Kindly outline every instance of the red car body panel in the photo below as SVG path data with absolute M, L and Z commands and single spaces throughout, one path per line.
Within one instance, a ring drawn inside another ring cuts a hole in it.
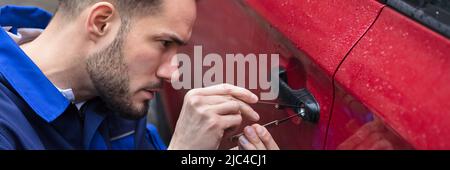
M 322 68 L 326 72 L 328 76 L 332 76 L 347 53 L 375 20 L 383 5 L 373 0 L 347 0 L 343 1 L 325 0 L 285 0 L 281 2 L 272 0 L 247 0 L 248 4 L 269 22 L 273 26 L 277 29 L 294 44 L 297 49 L 303 52 L 310 57 L 312 61 Z
M 448 148 L 449 129 L 442 129 L 450 125 L 449 117 L 444 117 L 450 109 L 447 103 L 450 90 L 444 83 L 449 81 L 449 47 L 448 40 L 396 12 L 373 0 L 351 0 L 345 1 L 323 0 L 318 1 L 306 0 L 286 0 L 282 2 L 270 0 L 247 0 L 243 1 L 217 0 L 198 1 L 198 15 L 190 45 L 179 51 L 193 57 L 193 45 L 203 45 L 203 54 L 216 53 L 223 57 L 228 53 L 280 54 L 280 65 L 287 70 L 288 83 L 293 89 L 306 88 L 314 95 L 321 107 L 320 120 L 317 124 L 310 123 L 297 119 L 269 130 L 282 149 L 414 149 Z M 176 91 L 168 84 L 163 93 L 164 104 L 170 124 L 174 129 L 187 90 Z M 269 106 L 253 105 L 254 109 L 261 115 L 260 125 L 293 114 L 291 110 L 278 111 Z M 227 149 L 237 145 L 228 140 L 226 135 L 220 149 Z M 258 95 L 260 90 L 252 90 Z M 247 125 L 253 122 L 243 122 Z
M 328 148 L 333 149 L 367 123 L 372 121 L 368 118 L 372 113 L 399 136 L 403 138 L 417 149 L 450 149 L 450 118 L 449 114 L 450 106 L 450 40 L 434 32 L 413 20 L 389 8 L 385 8 L 374 25 L 352 51 L 338 71 L 336 78 L 338 89 L 335 106 L 333 113 Z M 393 147 L 402 149 L 407 148 L 405 143 L 392 142 Z M 356 100 L 347 99 L 353 95 Z M 381 140 L 381 135 L 375 140 Z M 363 103 L 367 108 L 361 107 Z M 343 128 L 350 125 L 349 129 Z

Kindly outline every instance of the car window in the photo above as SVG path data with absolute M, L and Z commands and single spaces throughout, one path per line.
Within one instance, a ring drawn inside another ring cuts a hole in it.
M 449 38 L 450 38 L 450 1 L 446 0 L 385 0 L 385 3 L 389 6 L 406 15 L 412 18 L 428 27 L 440 33 Z

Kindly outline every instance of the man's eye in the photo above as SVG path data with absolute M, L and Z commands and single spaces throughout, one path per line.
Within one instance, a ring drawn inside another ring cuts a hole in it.
M 166 48 L 171 46 L 172 45 L 172 41 L 162 40 L 161 39 L 161 44 Z

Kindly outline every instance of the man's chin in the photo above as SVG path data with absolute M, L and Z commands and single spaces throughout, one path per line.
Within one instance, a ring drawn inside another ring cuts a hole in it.
M 143 118 L 147 116 L 147 112 L 143 113 L 130 113 L 132 112 L 122 113 L 121 111 L 120 115 L 122 118 L 130 120 L 138 120 Z
M 120 111 L 120 116 L 126 119 L 133 120 L 138 120 L 143 118 L 147 116 L 148 112 L 149 106 L 148 104 L 143 104 L 143 105 L 136 107 L 130 108 L 126 110 Z

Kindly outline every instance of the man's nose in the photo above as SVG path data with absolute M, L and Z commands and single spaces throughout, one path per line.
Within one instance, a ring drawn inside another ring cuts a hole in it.
M 176 62 L 172 60 L 176 60 L 176 56 L 169 61 L 166 61 L 160 65 L 160 66 L 157 71 L 157 76 L 165 81 L 170 83 L 173 77 L 174 79 L 178 78 L 179 74 L 178 71 L 178 67 L 177 62 Z

